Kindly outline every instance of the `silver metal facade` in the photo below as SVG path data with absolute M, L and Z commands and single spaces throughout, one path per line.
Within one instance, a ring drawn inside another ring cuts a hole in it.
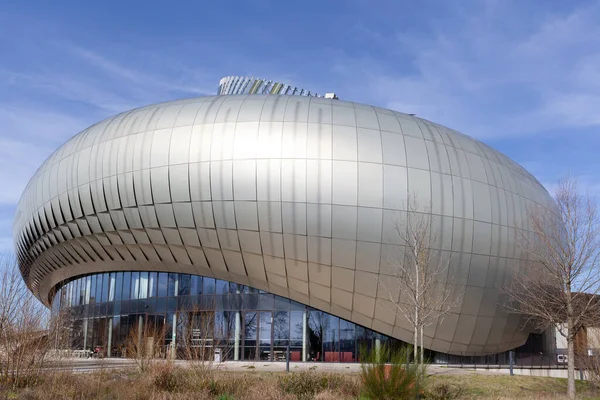
M 499 303 L 499 287 L 524 257 L 515 241 L 519 231 L 528 230 L 527 207 L 552 201 L 540 183 L 516 163 L 486 145 L 450 129 L 410 115 L 357 103 L 311 97 L 274 95 L 204 97 L 152 105 L 129 111 L 95 124 L 69 140 L 45 161 L 30 181 L 19 203 L 14 229 L 18 257 L 23 276 L 32 291 L 47 305 L 53 287 L 66 279 L 87 273 L 128 270 L 156 270 L 206 275 L 247 285 L 296 300 L 406 342 L 412 342 L 411 327 L 392 312 L 387 293 L 378 283 L 378 277 L 390 272 L 385 261 L 402 253 L 401 243 L 393 233 L 394 221 L 402 220 L 409 195 L 414 193 L 421 204 L 430 204 L 437 249 L 450 260 L 450 271 L 457 284 L 465 288 L 459 312 L 446 317 L 426 330 L 426 347 L 436 351 L 455 354 L 485 354 L 501 352 L 523 344 L 529 332 L 520 330 L 519 317 L 506 314 Z

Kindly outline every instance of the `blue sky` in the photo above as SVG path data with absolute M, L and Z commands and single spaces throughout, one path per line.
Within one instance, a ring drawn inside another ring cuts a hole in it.
M 282 80 L 318 92 L 334 91 L 343 99 L 369 103 L 410 113 L 441 123 L 484 141 L 516 160 L 548 186 L 567 173 L 575 174 L 592 193 L 600 193 L 599 165 L 600 89 L 600 1 L 529 0 L 393 1 L 270 1 L 168 2 L 167 1 L 89 1 L 5 1 L 0 4 L 0 209 L 0 251 L 10 251 L 13 212 L 23 187 L 40 163 L 62 142 L 98 120 L 134 107 L 170 99 L 215 94 L 219 79 L 226 75 L 251 75 Z

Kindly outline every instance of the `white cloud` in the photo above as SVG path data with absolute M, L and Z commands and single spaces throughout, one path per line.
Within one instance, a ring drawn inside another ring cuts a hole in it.
M 600 104 L 600 26 L 597 22 L 600 17 L 600 1 L 560 15 L 540 15 L 539 11 L 534 19 L 524 13 L 525 3 L 487 2 L 482 8 L 472 7 L 466 14 L 457 3 L 455 15 L 448 15 L 449 24 L 435 24 L 428 34 L 401 31 L 390 37 L 384 37 L 363 27 L 356 28 L 359 34 L 365 35 L 384 52 L 383 56 L 355 57 L 342 53 L 333 70 L 341 73 L 354 86 L 351 91 L 360 92 L 386 106 L 437 121 L 478 137 L 495 137 L 516 134 L 533 134 L 550 129 L 562 129 L 600 126 L 599 108 Z

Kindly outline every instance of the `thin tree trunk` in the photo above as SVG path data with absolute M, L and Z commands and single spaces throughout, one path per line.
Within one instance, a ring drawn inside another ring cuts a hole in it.
M 575 399 L 576 394 L 575 379 L 575 362 L 574 339 L 574 335 L 572 334 L 571 321 L 569 321 L 569 324 L 567 336 L 568 362 L 568 397 L 571 399 Z
M 424 363 L 424 359 L 423 334 L 423 326 L 421 326 L 420 329 L 420 364 L 423 365 Z
M 417 363 L 418 361 L 418 327 L 416 323 L 415 323 L 413 329 L 414 327 L 414 339 L 413 354 L 414 362 Z M 415 321 L 417 317 L 418 319 L 418 310 L 415 310 Z

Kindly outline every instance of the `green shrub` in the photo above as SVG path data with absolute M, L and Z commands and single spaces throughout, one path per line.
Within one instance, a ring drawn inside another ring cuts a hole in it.
M 387 400 L 415 399 L 422 394 L 426 376 L 424 367 L 414 364 L 409 363 L 409 349 L 404 349 L 393 352 L 384 344 L 378 351 L 367 352 L 363 350 L 361 353 L 366 355 L 360 358 L 366 361 L 361 365 L 361 378 L 363 386 L 363 394 L 370 399 Z

